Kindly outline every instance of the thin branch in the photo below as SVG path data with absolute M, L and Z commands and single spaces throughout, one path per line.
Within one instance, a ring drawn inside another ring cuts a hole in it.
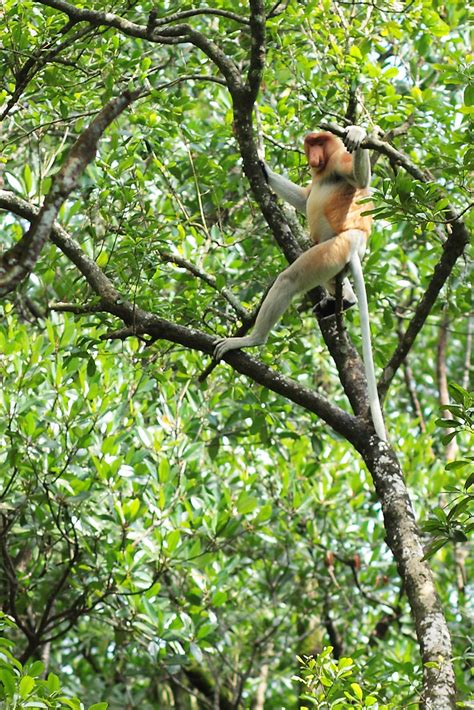
M 408 359 L 406 359 L 403 364 L 403 370 L 405 383 L 413 411 L 418 420 L 421 433 L 426 434 L 426 424 L 424 418 L 423 413 L 416 389 L 416 382 Z
M 240 94 L 243 88 L 240 72 L 237 66 L 220 48 L 216 43 L 187 24 L 183 24 L 166 28 L 160 33 L 153 32 L 147 39 L 154 42 L 164 44 L 176 44 L 189 42 L 200 49 L 217 66 L 225 78 L 230 92 L 235 96 Z
M 209 75 L 201 75 L 197 74 L 195 75 L 184 75 L 159 85 L 155 87 L 153 87 L 153 91 L 159 91 L 186 81 L 207 81 L 212 83 L 216 83 L 222 86 L 227 87 L 226 81 L 220 78 Z
M 38 626 L 36 632 L 37 637 L 40 638 L 47 627 L 50 619 L 50 613 L 75 564 L 79 555 L 79 546 L 76 538 L 74 546 L 74 553 L 65 565 L 63 570 L 56 583 L 50 591 Z
M 469 390 L 471 369 L 472 369 L 471 362 L 473 339 L 473 318 L 471 314 L 468 319 L 466 341 L 466 350 L 464 362 L 464 368 L 462 381 L 462 385 L 464 389 Z
M 448 388 L 447 366 L 446 363 L 447 358 L 448 336 L 449 317 L 447 312 L 445 311 L 439 330 L 436 361 L 436 372 L 437 378 L 439 403 L 443 408 L 441 411 L 441 417 L 445 420 L 453 420 L 452 414 L 444 407 L 450 404 L 450 398 Z M 451 461 L 455 459 L 458 453 L 458 447 L 455 437 L 445 445 L 445 457 L 447 461 Z M 443 433 L 447 435 L 456 430 L 451 428 L 443 429 Z
M 379 393 L 382 397 L 386 392 L 398 369 L 408 354 L 415 340 L 425 323 L 435 303 L 442 288 L 448 279 L 458 259 L 463 253 L 470 239 L 469 233 L 465 225 L 460 221 L 453 222 L 451 233 L 443 246 L 443 250 L 440 260 L 436 265 L 430 281 L 415 310 L 413 317 L 392 356 L 385 368 L 379 386 Z
M 271 18 L 279 16 L 285 12 L 289 4 L 289 0 L 284 0 L 284 2 L 277 0 L 270 10 L 267 15 L 267 19 L 271 19 Z
M 90 305 L 64 302 L 54 302 L 49 304 L 49 309 L 53 311 L 60 312 L 68 312 L 76 314 L 81 315 L 100 312 L 103 310 L 99 304 Z
M 225 287 L 222 288 L 218 287 L 216 278 L 208 273 L 200 269 L 192 263 L 183 258 L 160 249 L 158 249 L 159 256 L 166 262 L 172 263 L 188 271 L 220 293 L 228 302 L 243 321 L 246 322 L 251 319 L 251 314 L 242 305 L 229 289 Z
M 54 40 L 33 54 L 25 63 L 15 76 L 15 88 L 3 112 L 0 116 L 0 120 L 3 120 L 9 113 L 11 109 L 16 103 L 32 78 L 36 74 L 49 62 L 55 60 L 59 53 L 77 41 L 91 32 L 91 28 L 87 27 L 75 33 L 73 36 L 69 37 L 57 46 L 50 48 Z M 71 20 L 61 29 L 60 34 L 65 34 L 76 24 L 76 20 Z
M 423 171 L 405 155 L 386 142 L 370 134 L 361 144 L 361 148 L 372 149 L 388 157 L 394 163 L 402 166 L 410 174 L 418 180 L 426 183 L 434 179 L 429 171 Z M 321 122 L 320 127 L 325 130 L 329 131 L 340 137 L 344 137 L 344 129 L 336 124 Z
M 167 16 L 154 19 L 153 26 L 154 27 L 162 26 L 173 22 L 180 21 L 189 17 L 204 15 L 210 15 L 224 17 L 226 18 L 242 24 L 249 25 L 249 20 L 240 16 L 235 13 L 226 10 L 207 8 L 200 8 L 196 9 L 192 9 L 179 12 Z

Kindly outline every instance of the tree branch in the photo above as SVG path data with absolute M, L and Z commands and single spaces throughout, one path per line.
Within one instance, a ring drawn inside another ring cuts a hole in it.
M 210 286 L 219 292 L 232 307 L 239 317 L 245 322 L 251 320 L 252 314 L 248 311 L 242 305 L 229 289 L 225 287 L 221 288 L 217 287 L 217 279 L 213 276 L 195 266 L 194 264 L 181 257 L 162 250 L 158 248 L 158 252 L 163 261 L 168 262 L 185 269 Z
M 168 27 L 161 26 L 159 30 L 155 31 L 153 25 L 140 25 L 125 19 L 113 13 L 79 8 L 63 0 L 35 0 L 40 4 L 48 6 L 66 13 L 69 17 L 77 22 L 85 21 L 94 26 L 106 26 L 115 28 L 124 34 L 160 44 L 176 44 L 188 42 L 202 50 L 217 66 L 227 81 L 228 87 L 231 92 L 239 92 L 242 88 L 242 82 L 238 68 L 234 63 L 218 46 L 215 42 L 186 24 L 175 25 Z
M 222 17 L 229 19 L 242 24 L 249 25 L 249 20 L 240 16 L 235 13 L 225 10 L 209 8 L 200 8 L 196 9 L 192 9 L 179 12 L 163 17 L 155 18 L 153 25 L 155 27 L 162 26 L 173 22 L 180 21 L 189 17 L 204 15 L 210 15 Z
M 59 172 L 55 177 L 51 188 L 36 218 L 28 230 L 15 245 L 4 253 L 0 260 L 0 297 L 13 290 L 32 270 L 49 235 L 61 205 L 77 184 L 85 168 L 95 157 L 98 141 L 109 124 L 134 100 L 140 95 L 139 91 L 127 91 L 108 102 L 75 142 Z
M 0 121 L 6 117 L 21 95 L 34 75 L 40 71 L 47 63 L 54 60 L 60 52 L 90 32 L 91 28 L 87 27 L 69 37 L 57 46 L 51 48 L 52 42 L 33 54 L 25 63 L 15 76 L 15 88 L 3 112 L 0 116 Z M 76 24 L 75 20 L 71 20 L 60 30 L 60 34 L 65 34 Z
M 149 335 L 155 339 L 163 339 L 212 355 L 214 344 L 214 338 L 200 331 L 175 324 L 150 313 L 123 298 L 113 284 L 92 259 L 85 254 L 79 246 L 56 222 L 51 230 L 50 239 L 75 265 L 85 278 L 92 290 L 100 297 L 103 310 L 119 318 L 128 326 L 132 327 L 134 335 Z M 366 445 L 368 435 L 366 423 L 333 404 L 317 393 L 284 376 L 242 352 L 236 351 L 227 354 L 224 359 L 230 363 L 234 369 L 261 385 L 287 398 L 323 419 L 327 423 L 338 433 L 349 441 L 359 450 Z M 8 210 L 33 222 L 38 210 L 27 202 L 8 191 L 0 190 L 0 208 Z
M 247 76 L 247 82 L 249 91 L 248 98 L 252 105 L 255 101 L 259 91 L 265 63 L 265 42 L 266 28 L 265 26 L 266 20 L 263 0 L 250 0 L 250 17 L 251 39 L 250 64 Z
M 433 307 L 442 288 L 449 277 L 458 259 L 463 253 L 470 240 L 469 232 L 462 221 L 455 219 L 452 223 L 452 231 L 443 246 L 443 252 L 439 261 L 435 268 L 427 289 L 418 303 L 413 316 L 390 360 L 386 366 L 380 381 L 379 390 L 380 395 L 384 396 L 398 369 L 409 353 L 418 334 L 421 330 Z

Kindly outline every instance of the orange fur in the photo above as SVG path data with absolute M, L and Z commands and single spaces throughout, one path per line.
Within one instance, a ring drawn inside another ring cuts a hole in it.
M 305 140 L 305 153 L 310 157 L 313 143 L 319 142 L 315 150 L 323 151 L 324 155 L 321 161 L 321 166 L 312 168 L 313 177 L 312 182 L 308 189 L 307 214 L 311 239 L 317 244 L 331 238 L 344 231 L 351 229 L 361 230 L 368 236 L 370 232 L 372 219 L 369 215 L 362 215 L 363 212 L 370 208 L 370 203 L 361 204 L 360 200 L 369 196 L 369 191 L 365 189 L 358 189 L 349 181 L 353 170 L 352 155 L 346 151 L 341 141 L 335 136 L 326 132 L 319 134 L 313 133 L 308 135 Z

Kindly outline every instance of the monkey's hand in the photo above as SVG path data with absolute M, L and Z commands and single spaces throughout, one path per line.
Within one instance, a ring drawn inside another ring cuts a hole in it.
M 244 338 L 220 338 L 215 342 L 213 354 L 214 359 L 218 361 L 222 358 L 225 353 L 231 350 L 237 349 L 241 346 L 239 341 L 246 339 Z
M 366 131 L 363 128 L 353 125 L 346 127 L 342 140 L 347 150 L 351 153 L 359 148 L 361 143 L 365 139 L 367 135 Z
M 259 160 L 259 164 L 261 168 L 264 178 L 267 184 L 269 183 L 269 177 L 268 170 L 266 164 L 263 160 Z
M 220 360 L 223 356 L 227 352 L 245 347 L 251 347 L 256 345 L 260 345 L 266 342 L 266 338 L 258 337 L 258 335 L 254 333 L 243 337 L 220 338 L 215 342 L 214 347 L 213 356 L 216 361 Z

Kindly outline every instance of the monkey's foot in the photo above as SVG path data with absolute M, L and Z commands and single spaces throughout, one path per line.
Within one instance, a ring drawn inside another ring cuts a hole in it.
M 336 313 L 336 299 L 332 297 L 326 297 L 314 306 L 313 310 L 316 315 L 318 319 L 324 319 L 334 317 Z M 343 298 L 342 303 L 342 310 L 345 311 L 355 305 L 358 302 Z

